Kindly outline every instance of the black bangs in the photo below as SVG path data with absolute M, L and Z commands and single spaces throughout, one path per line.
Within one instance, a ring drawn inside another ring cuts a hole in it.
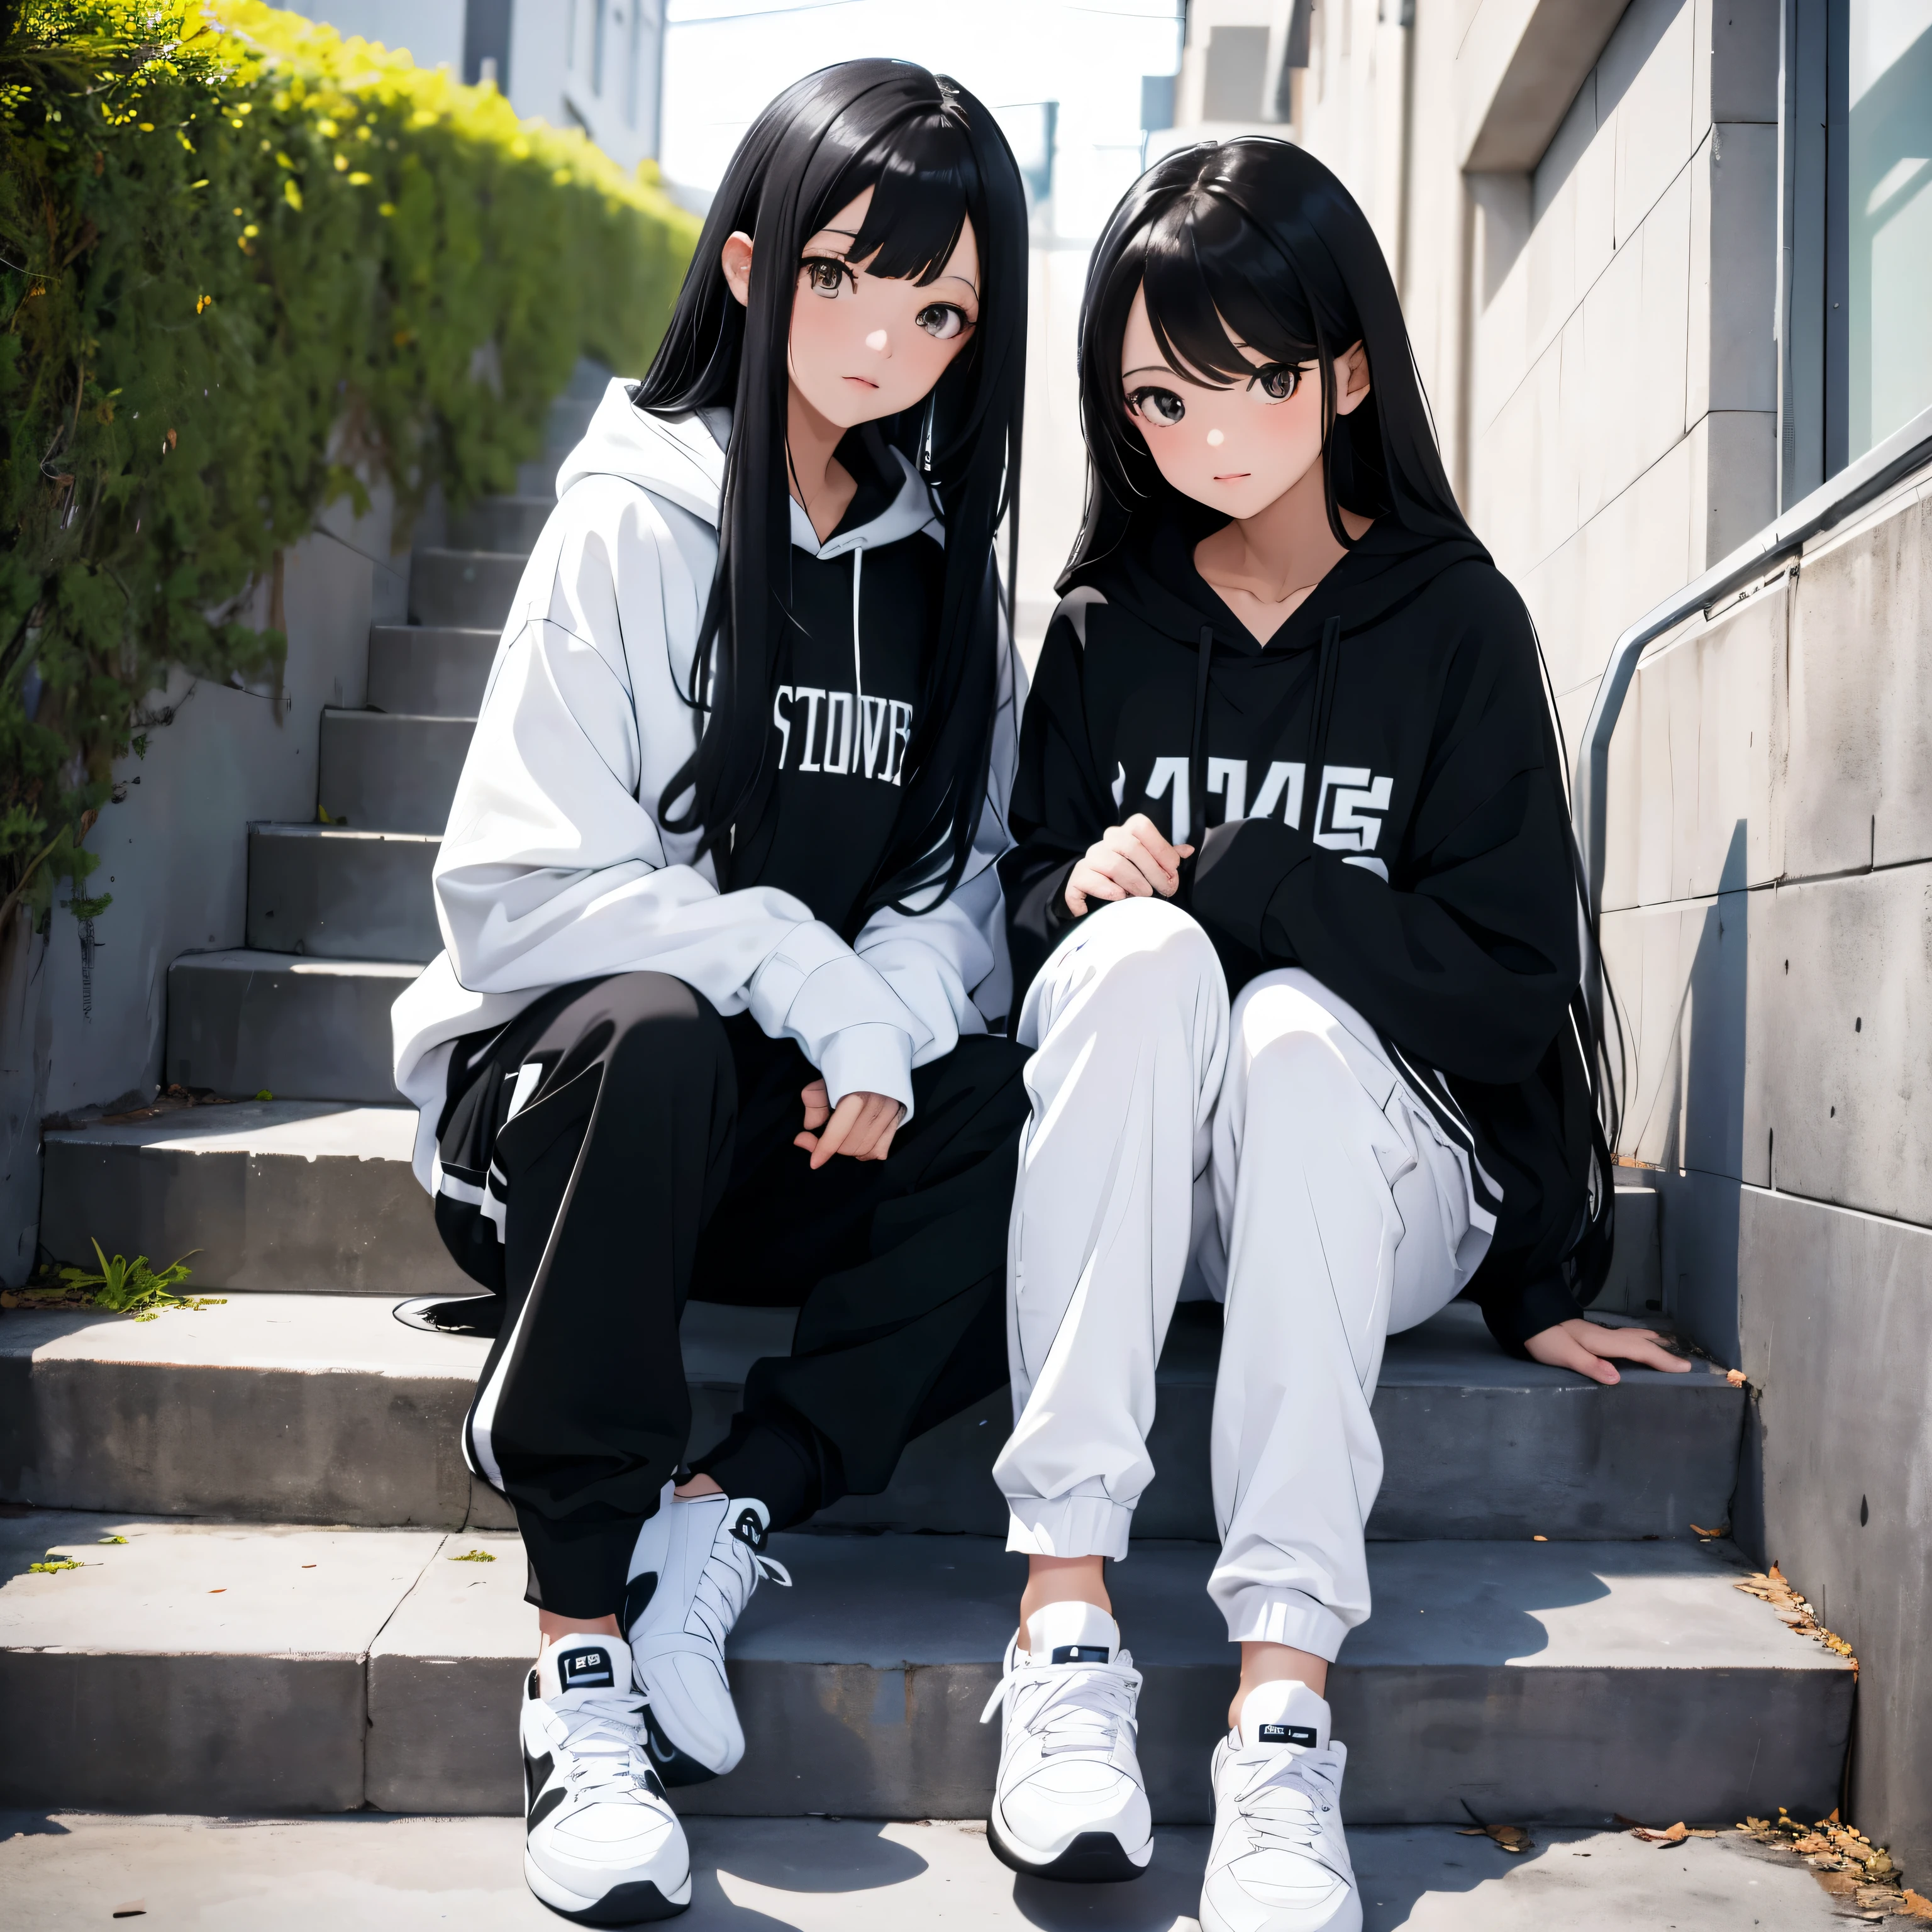
M 1234 338 L 1271 360 L 1306 362 L 1321 354 L 1322 345 L 1299 278 L 1285 258 L 1266 282 L 1254 278 L 1250 260 L 1256 238 L 1242 212 L 1210 190 L 1197 189 L 1179 200 L 1156 222 L 1148 238 L 1141 271 L 1150 323 L 1164 354 L 1178 367 L 1206 380 L 1228 383 L 1248 380 L 1254 366 L 1240 356 Z
M 859 233 L 848 251 L 849 260 L 880 277 L 911 278 L 926 286 L 937 280 L 956 248 L 973 206 L 985 202 L 965 130 L 944 110 L 902 124 L 846 169 L 816 214 L 820 227 L 868 187 L 874 191 Z
M 769 716 L 789 617 L 778 589 L 789 580 L 788 347 L 799 264 L 808 241 L 868 188 L 873 195 L 847 258 L 879 277 L 936 280 L 970 221 L 977 242 L 980 281 L 976 327 L 922 406 L 877 428 L 922 475 L 944 518 L 946 541 L 939 637 L 904 768 L 904 796 L 893 839 L 861 910 L 926 910 L 963 878 L 984 802 L 1005 640 L 992 550 L 994 529 L 1016 503 L 1023 398 L 1028 230 L 1024 188 L 1010 148 L 986 108 L 956 83 L 905 62 L 868 58 L 823 69 L 790 86 L 760 114 L 741 142 L 715 196 L 666 335 L 633 401 L 666 418 L 724 404 L 733 412 L 718 521 L 719 551 L 686 696 L 705 718 L 697 750 L 659 800 L 662 822 L 671 830 L 698 830 L 728 890 L 734 846 L 757 829 L 776 785 Z M 748 307 L 733 297 L 719 265 L 724 243 L 741 231 L 754 246 Z
M 1244 381 L 1253 370 L 1236 340 L 1268 359 L 1318 364 L 1325 428 L 1324 482 L 1330 527 L 1340 543 L 1350 544 L 1340 511 L 1395 519 L 1420 534 L 1471 536 L 1444 470 L 1391 276 L 1367 219 L 1335 176 L 1304 150 L 1284 140 L 1252 136 L 1177 152 L 1142 176 L 1116 208 L 1091 257 L 1080 324 L 1079 392 L 1090 465 L 1084 526 L 1059 587 L 1066 589 L 1083 566 L 1119 546 L 1138 517 L 1158 512 L 1173 499 L 1126 409 L 1120 379 L 1120 344 L 1136 295 L 1144 289 L 1150 323 L 1163 352 L 1178 370 L 1214 383 Z M 1334 360 L 1359 340 L 1363 344 L 1372 384 L 1368 397 L 1346 416 L 1336 412 Z

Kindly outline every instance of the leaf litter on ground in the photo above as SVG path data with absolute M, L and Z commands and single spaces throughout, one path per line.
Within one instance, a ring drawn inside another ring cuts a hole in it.
M 1858 1666 L 1850 1644 L 1819 1623 L 1810 1604 L 1793 1588 L 1774 1561 L 1766 1572 L 1754 1572 L 1732 1586 L 1766 1603 L 1795 1633 L 1814 1640 L 1851 1662 L 1855 1672 Z
M 1780 1807 L 1774 1820 L 1749 1815 L 1736 1827 L 1739 1833 L 1766 1846 L 1798 1857 L 1814 1870 L 1828 1894 L 1846 1900 L 1862 1914 L 1932 1922 L 1932 1900 L 1906 1884 L 1886 1847 L 1874 1844 L 1862 1832 L 1841 1822 L 1838 1810 L 1809 1826 L 1803 1825 Z

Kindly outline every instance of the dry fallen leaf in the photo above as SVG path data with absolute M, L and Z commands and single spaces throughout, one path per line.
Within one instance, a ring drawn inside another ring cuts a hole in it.
M 1549 1540 L 1546 1536 L 1541 1534 L 1533 1534 L 1532 1540 L 1540 1543 L 1546 1543 Z
M 207 1594 L 226 1594 L 226 1586 L 221 1586 L 209 1590 Z
M 1726 1372 L 1726 1380 L 1732 1386 L 1742 1386 L 1745 1384 L 1747 1378 L 1744 1372 L 1740 1370 L 1732 1369 Z
M 1642 1826 L 1635 1827 L 1630 1834 L 1640 1840 L 1661 1845 L 1680 1844 L 1689 1835 L 1688 1827 L 1681 1820 L 1660 1832 Z
M 1460 1828 L 1461 1835 L 1485 1835 L 1508 1853 L 1522 1854 L 1534 1849 L 1534 1843 L 1527 1831 L 1520 1826 L 1504 1824 L 1491 1825 L 1481 1820 L 1465 1799 L 1464 1808 L 1475 1822 L 1471 1828 Z
M 1928 1898 L 1909 1886 L 1904 1888 L 1902 1894 L 1904 1916 L 1932 1922 L 1932 1898 Z
M 146 1915 L 146 1909 L 143 1900 L 136 1900 L 124 1903 L 116 1906 L 110 1916 L 116 1919 Z

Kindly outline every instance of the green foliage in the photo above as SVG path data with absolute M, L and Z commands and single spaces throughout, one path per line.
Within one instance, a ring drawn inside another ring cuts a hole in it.
M 52 1574 L 67 1570 L 76 1570 L 84 1566 L 77 1560 L 62 1556 L 56 1551 L 50 1550 L 46 1552 L 47 1560 L 28 1564 L 28 1574 Z
M 184 1256 L 157 1274 L 143 1255 L 130 1262 L 119 1254 L 109 1259 L 97 1240 L 92 1243 L 100 1267 L 98 1274 L 69 1266 L 59 1270 L 62 1288 L 26 1291 L 22 1300 L 62 1305 L 89 1305 L 115 1312 L 133 1314 L 136 1321 L 153 1320 L 164 1309 L 200 1310 L 226 1304 L 223 1298 L 176 1297 L 171 1291 L 191 1274 Z
M 98 861 L 83 841 L 112 788 L 112 761 L 145 746 L 139 704 L 177 665 L 211 680 L 276 680 L 284 640 L 243 620 L 253 591 L 326 502 L 387 478 L 404 524 L 436 485 L 455 503 L 512 484 L 515 465 L 542 446 L 546 409 L 581 354 L 640 368 L 662 329 L 697 230 L 645 170 L 632 179 L 578 134 L 520 123 L 493 87 L 466 88 L 381 48 L 248 0 L 28 0 L 0 7 L 0 407 L 9 429 L 0 458 L 0 924 L 22 890 L 44 914 L 61 878 L 82 917 L 108 903 L 79 895 Z

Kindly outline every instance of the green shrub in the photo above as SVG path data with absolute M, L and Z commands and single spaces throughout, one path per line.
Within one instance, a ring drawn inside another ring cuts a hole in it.
M 236 620 L 242 599 L 336 496 L 366 503 L 362 478 L 387 478 L 406 523 L 437 484 L 454 504 L 511 484 L 515 464 L 541 447 L 546 410 L 581 353 L 640 368 L 667 319 L 698 226 L 662 194 L 649 166 L 633 179 L 578 134 L 520 123 L 494 88 L 466 88 L 398 55 L 250 1 L 0 0 L 0 418 L 8 426 L 0 474 L 0 902 L 26 893 L 44 916 L 61 877 L 82 916 L 107 903 L 80 895 L 96 861 L 81 842 L 111 788 L 112 760 L 143 746 L 138 705 L 178 665 L 212 680 L 275 678 L 284 640 Z

